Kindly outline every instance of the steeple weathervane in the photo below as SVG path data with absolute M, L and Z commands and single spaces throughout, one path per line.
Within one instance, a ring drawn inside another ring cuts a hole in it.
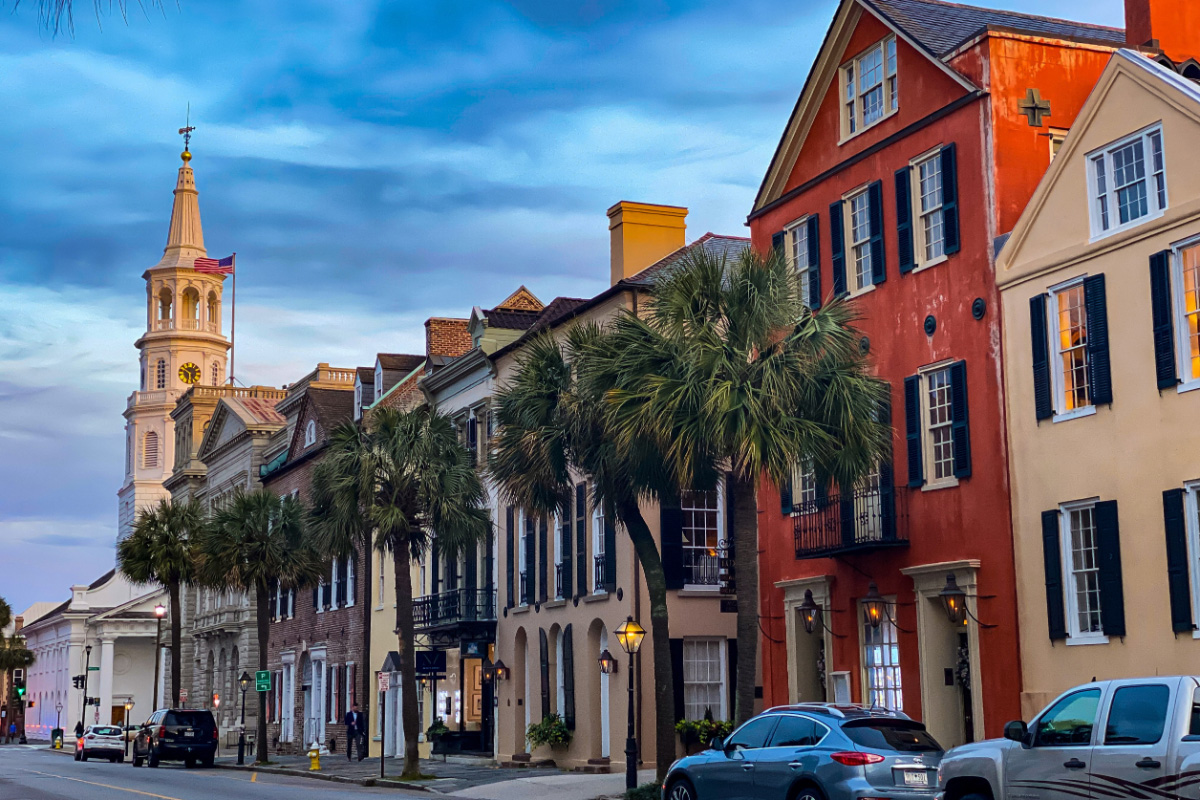
M 183 135 L 185 145 L 183 153 L 181 155 L 182 160 L 186 163 L 192 158 L 189 149 L 191 132 L 195 130 L 195 126 L 190 126 L 190 102 L 188 105 L 185 127 L 179 129 L 178 133 Z

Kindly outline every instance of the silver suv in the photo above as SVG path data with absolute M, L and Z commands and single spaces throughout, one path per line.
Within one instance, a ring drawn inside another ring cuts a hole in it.
M 663 784 L 662 795 L 665 800 L 845 800 L 884 796 L 901 800 L 926 800 L 937 793 L 937 770 L 944 751 L 921 724 L 900 713 L 878 707 L 807 703 L 773 708 L 748 721 L 724 740 L 714 739 L 709 749 L 673 763 Z

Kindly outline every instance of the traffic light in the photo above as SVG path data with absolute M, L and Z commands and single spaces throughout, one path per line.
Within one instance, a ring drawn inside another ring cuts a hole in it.
M 15 680 L 14 682 L 15 692 L 18 699 L 22 699 L 26 693 L 26 686 L 24 680 Z
M 82 689 L 84 686 L 84 681 L 85 679 L 83 675 L 77 675 L 73 677 L 73 684 L 75 689 Z

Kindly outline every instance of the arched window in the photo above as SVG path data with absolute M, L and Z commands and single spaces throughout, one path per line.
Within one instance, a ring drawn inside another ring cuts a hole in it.
M 304 445 L 307 447 L 315 443 L 317 431 L 316 428 L 316 424 L 314 420 L 309 420 L 306 426 L 305 433 L 305 440 Z
M 210 291 L 207 298 L 207 314 L 206 319 L 210 326 L 210 330 L 218 330 L 220 321 L 220 312 L 219 303 L 216 293 Z
M 185 327 L 194 329 L 199 327 L 200 303 L 199 293 L 193 288 L 189 287 L 183 292 L 182 299 L 182 318 Z
M 220 385 L 220 363 L 214 361 L 211 367 L 212 385 L 216 386 Z
M 167 368 L 165 359 L 160 358 L 157 362 L 156 367 L 156 389 L 166 389 L 167 373 Z
M 173 303 L 172 294 L 170 288 L 164 287 L 161 291 L 159 297 L 158 320 L 165 322 L 172 320 L 172 307 Z
M 159 456 L 158 436 L 156 432 L 150 431 L 145 434 L 143 441 L 143 468 L 158 468 Z

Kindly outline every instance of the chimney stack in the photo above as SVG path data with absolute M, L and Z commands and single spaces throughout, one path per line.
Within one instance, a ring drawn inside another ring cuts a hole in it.
M 1193 0 L 1125 0 L 1126 43 L 1133 48 L 1147 46 L 1160 50 L 1169 58 L 1177 64 L 1191 57 L 1200 57 L 1200 4 Z
M 621 201 L 608 209 L 611 257 L 611 285 L 635 274 L 686 245 L 686 224 L 687 208 L 672 206 Z

